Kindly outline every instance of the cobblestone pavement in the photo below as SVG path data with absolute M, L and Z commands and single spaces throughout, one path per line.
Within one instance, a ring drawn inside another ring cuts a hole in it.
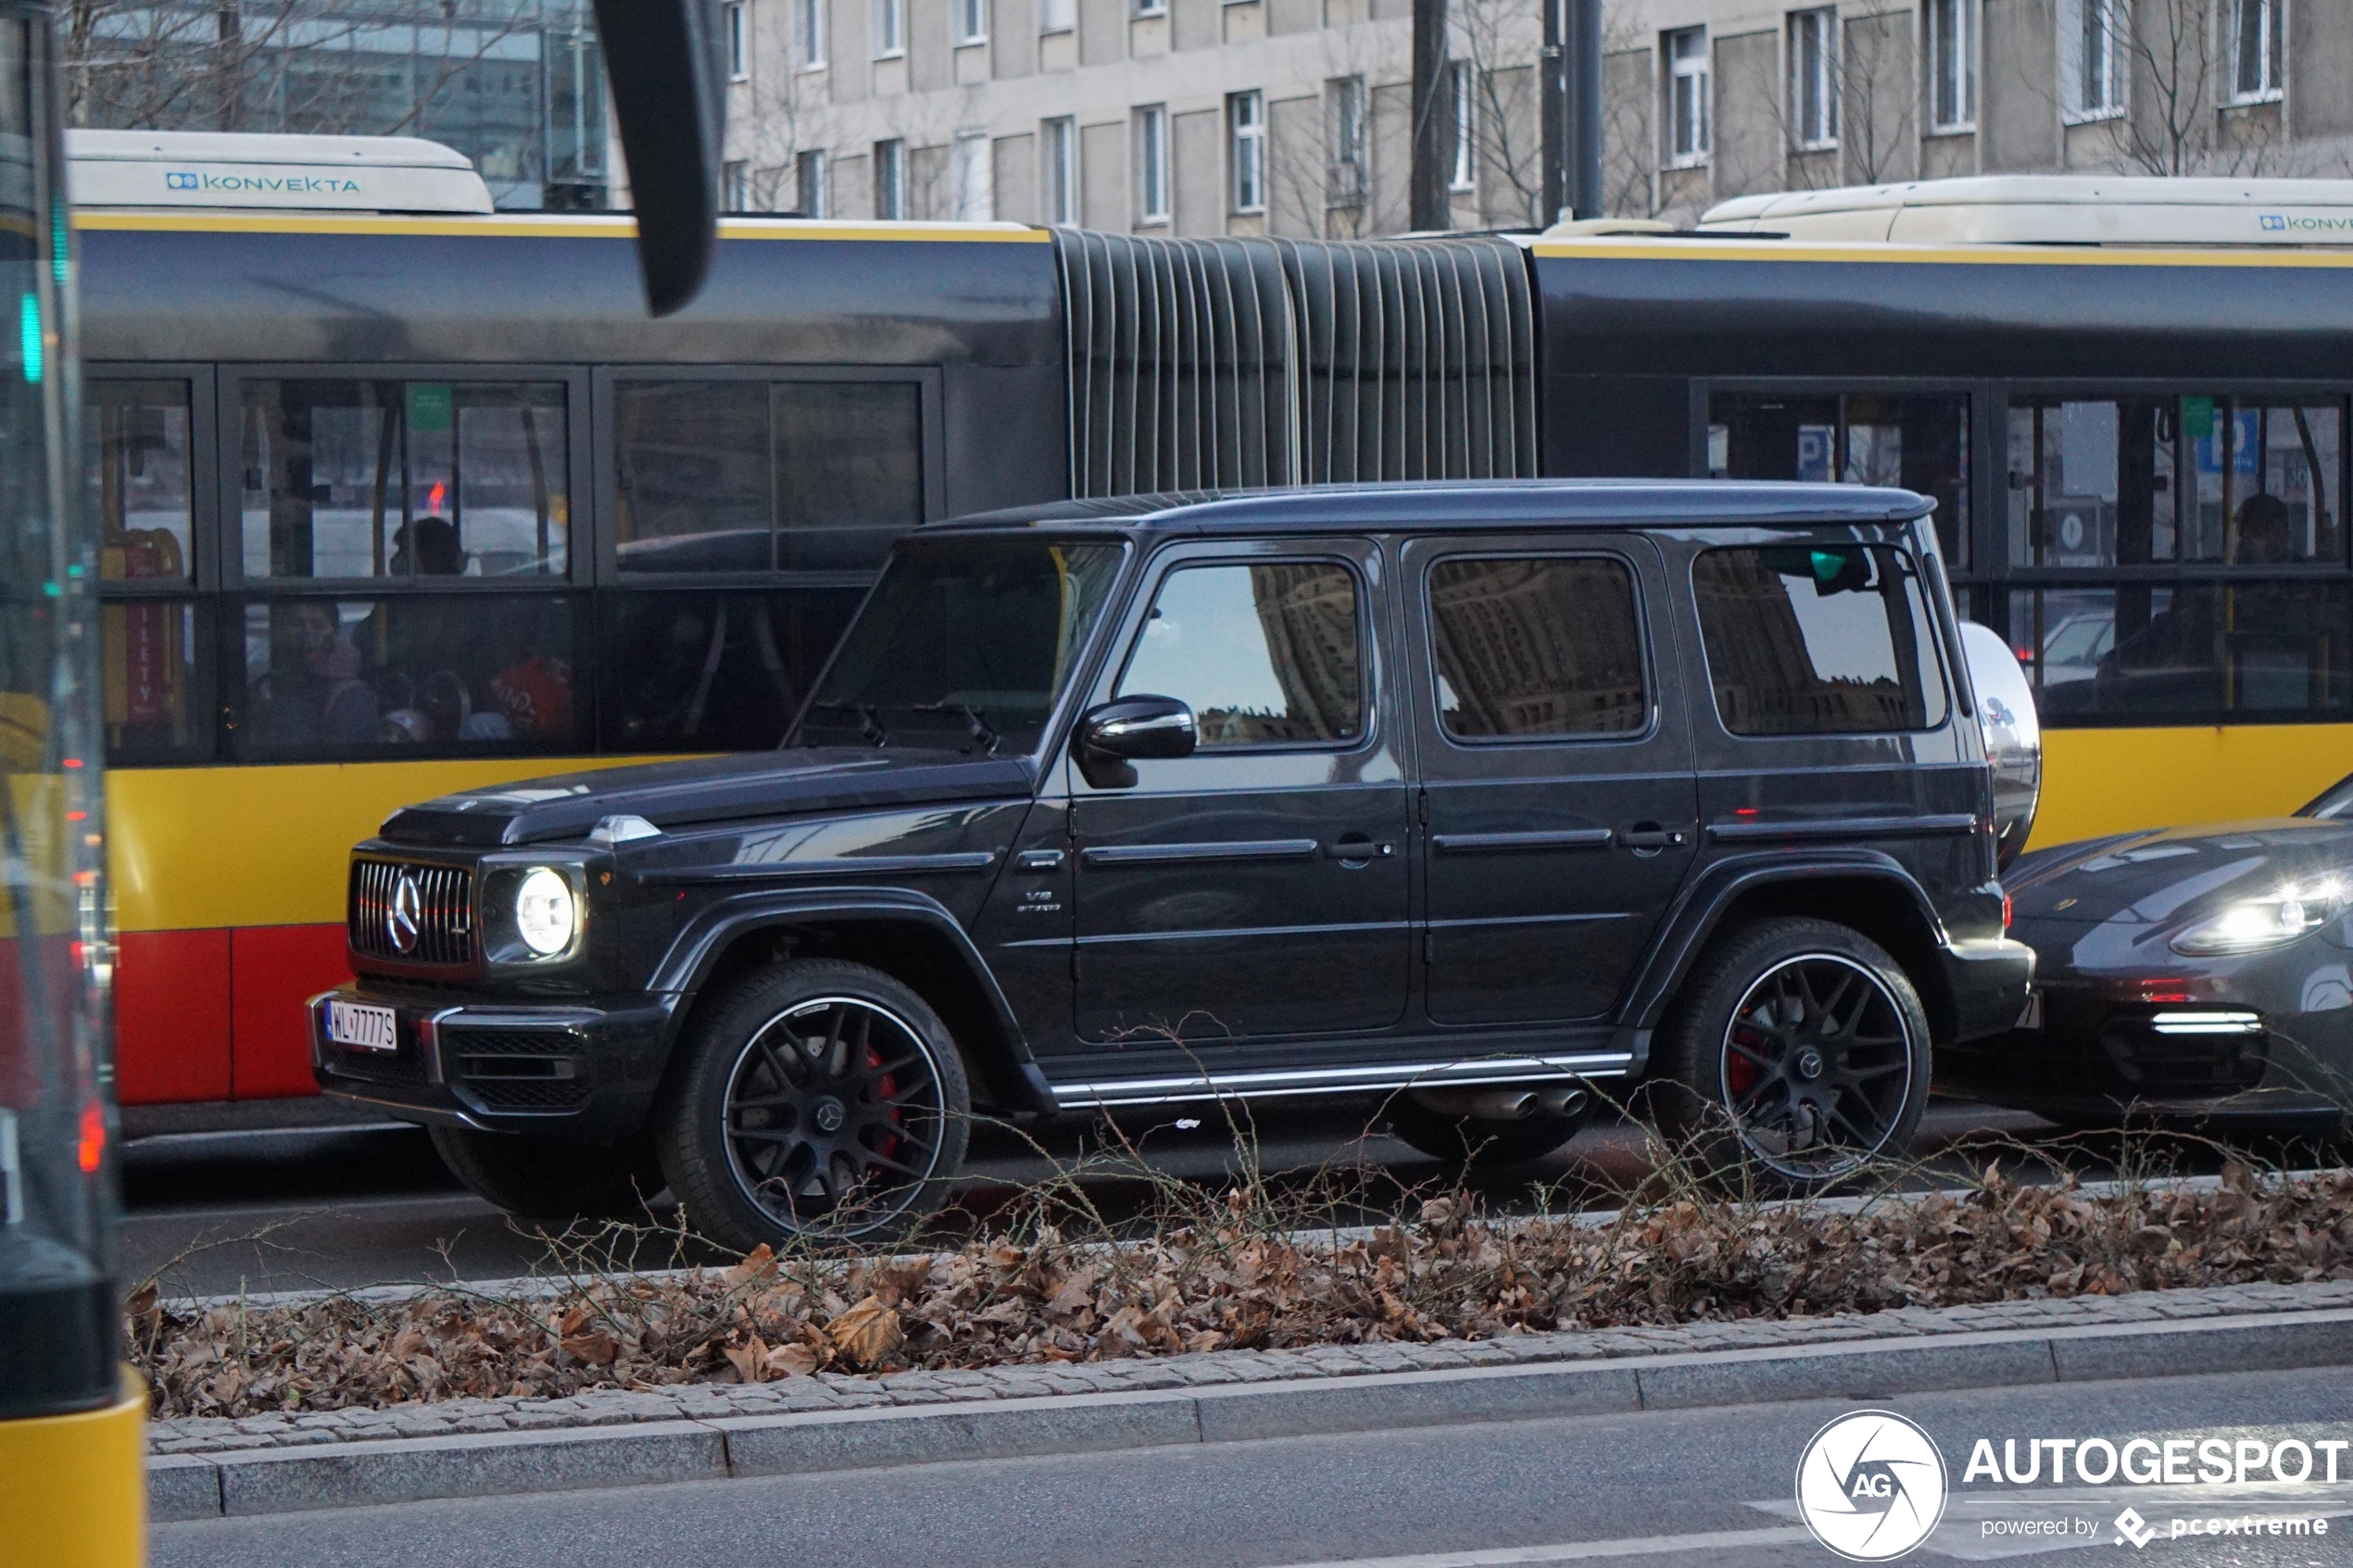
M 1097 1394 L 1413 1372 L 1904 1338 L 2002 1330 L 2052 1329 L 2353 1308 L 2353 1281 L 2287 1285 L 2268 1284 L 1832 1316 L 1521 1335 L 1493 1340 L 1321 1347 L 1273 1351 L 1236 1350 L 1081 1364 L 1024 1364 L 980 1370 L 908 1373 L 874 1376 L 824 1373 L 761 1385 L 717 1384 L 591 1392 L 562 1399 L 472 1399 L 237 1419 L 189 1418 L 151 1422 L 148 1446 L 154 1454 L 213 1453 L 387 1438 L 619 1425 L 652 1422 L 998 1400 L 1063 1394 Z

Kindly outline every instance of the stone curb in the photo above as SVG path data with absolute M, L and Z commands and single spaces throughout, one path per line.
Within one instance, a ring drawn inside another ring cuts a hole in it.
M 2179 1318 L 2138 1311 L 2132 1321 L 2068 1322 L 2057 1311 L 2041 1326 L 1969 1329 L 1985 1309 L 1915 1314 L 1894 1336 L 1873 1332 L 1874 1318 L 1821 1321 L 1848 1330 L 1806 1343 L 1724 1348 L 1720 1323 L 1644 1333 L 1649 1344 L 1637 1352 L 1383 1373 L 1333 1365 L 1321 1375 L 1286 1367 L 1272 1378 L 1228 1371 L 1225 1380 L 1109 1392 L 937 1398 L 937 1402 L 340 1441 L 151 1457 L 150 1517 L 164 1522 L 447 1499 L 1329 1434 L 1478 1421 L 1491 1422 L 1817 1399 L 1863 1401 L 1931 1391 L 2266 1369 L 2353 1365 L 2353 1311 L 2345 1288 L 2257 1286 L 2194 1293 L 2238 1298 L 2239 1308 Z M 1469 1361 L 1485 1345 L 1434 1346 Z M 1184 1360 L 1211 1362 L 1254 1355 L 1226 1352 Z M 1936 1333 L 1917 1321 L 1932 1315 L 1952 1324 Z M 2160 1298 L 2123 1298 L 2117 1303 L 2153 1308 Z

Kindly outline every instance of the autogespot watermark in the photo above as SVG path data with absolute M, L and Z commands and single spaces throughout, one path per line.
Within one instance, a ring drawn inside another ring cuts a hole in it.
M 1864 1411 L 1844 1415 L 1818 1430 L 1802 1455 L 1795 1481 L 1800 1517 L 1822 1546 L 1851 1561 L 1882 1562 L 1910 1552 L 1932 1533 L 1944 1513 L 1949 1485 L 1941 1453 L 1925 1431 L 1903 1416 L 1882 1411 Z
M 2315 1486 L 2353 1481 L 2353 1439 L 2191 1436 L 1975 1438 L 1961 1474 L 1960 1486 L 1991 1486 L 1957 1495 L 1967 1505 L 1952 1527 L 1993 1543 L 2014 1541 L 2017 1547 L 2111 1544 L 2138 1549 L 2158 1539 L 2327 1537 L 2334 1510 L 2308 1512 Z M 1934 1535 L 1956 1497 L 1938 1445 L 1917 1424 L 1890 1411 L 1866 1410 L 1844 1415 L 1818 1430 L 1802 1453 L 1795 1482 L 1798 1515 L 1822 1546 L 1850 1561 L 1876 1562 L 1905 1557 Z M 2064 1486 L 2108 1488 L 2104 1508 L 2094 1496 L 2049 1496 L 2019 1489 Z M 2160 1518 L 2150 1519 L 2134 1504 L 2133 1488 L 2154 1488 L 2139 1500 Z M 2111 1519 L 2105 1512 L 2120 1500 L 2126 1505 Z

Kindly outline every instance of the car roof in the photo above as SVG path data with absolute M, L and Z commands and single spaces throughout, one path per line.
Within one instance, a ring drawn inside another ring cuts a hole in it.
M 1063 531 L 1216 534 L 1277 531 L 1327 532 L 1336 529 L 1476 529 L 1530 523 L 1583 528 L 1827 525 L 1874 526 L 1908 522 L 1932 511 L 1935 502 L 1909 490 L 1824 483 L 1693 480 L 1539 479 L 1442 481 L 1199 491 L 1061 501 L 975 514 L 927 525 L 922 533 L 1048 528 Z

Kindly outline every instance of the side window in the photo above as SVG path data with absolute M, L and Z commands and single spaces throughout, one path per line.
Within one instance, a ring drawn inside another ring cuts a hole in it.
M 562 383 L 443 383 L 324 379 L 247 381 L 242 389 L 242 563 L 247 581 L 444 576 L 493 577 L 563 576 L 569 530 L 565 388 Z
M 102 697 L 108 759 L 118 765 L 205 760 L 210 755 L 210 621 L 198 600 L 154 596 L 159 585 L 188 586 L 194 576 L 194 494 L 191 387 L 187 380 L 93 380 L 86 383 L 83 430 L 90 509 L 99 527 L 98 570 L 101 596 Z
M 1969 399 L 1962 394 L 1842 394 L 1716 393 L 1709 397 L 1708 470 L 1711 477 L 1901 486 L 1934 498 L 1941 549 L 1947 562 L 1964 571 L 1969 567 Z
M 920 388 L 912 382 L 770 383 L 753 381 L 621 383 L 615 388 L 618 559 L 623 573 L 872 570 L 879 566 L 891 538 L 924 521 Z
M 1649 712 L 1632 578 L 1623 562 L 1606 558 L 1491 558 L 1446 559 L 1431 568 L 1428 590 L 1440 721 L 1448 735 L 1460 739 L 1523 738 L 1620 734 L 1644 729 Z
M 857 588 L 727 591 L 666 587 L 605 594 L 600 601 L 602 747 L 612 752 L 752 750 L 774 746 L 863 596 Z
M 580 601 L 571 595 L 404 595 L 359 599 L 305 596 L 244 605 L 244 681 L 231 734 L 238 760 L 274 760 L 315 757 L 391 756 L 427 747 L 443 754 L 546 753 L 584 748 L 588 717 L 574 678 L 585 630 Z
M 190 578 L 193 571 L 193 497 L 190 384 L 185 381 L 115 381 L 94 379 L 86 385 L 84 432 L 92 513 L 100 527 L 100 577 L 103 582 Z
M 1702 633 L 1718 713 L 1728 730 L 1743 736 L 1933 730 L 1945 720 L 1946 699 L 1934 625 L 1917 576 L 1903 552 L 1878 546 L 1802 546 L 1706 550 L 1695 561 L 1693 577 Z
M 1359 598 L 1354 572 L 1336 561 L 1277 564 L 1222 564 L 1178 568 L 1164 578 L 1119 689 L 1120 695 L 1152 694 L 1184 700 L 1196 713 L 1201 748 L 1352 743 L 1362 734 L 1364 695 L 1360 655 Z

